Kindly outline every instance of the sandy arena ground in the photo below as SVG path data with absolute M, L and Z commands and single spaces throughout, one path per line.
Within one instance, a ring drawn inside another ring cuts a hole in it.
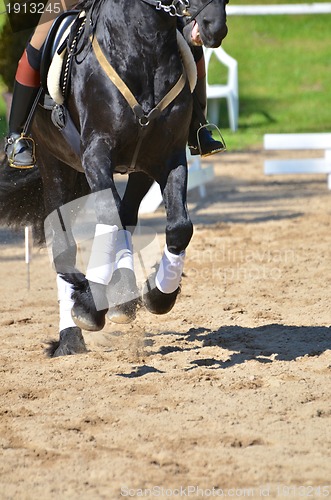
M 3 229 L 0 233 L 1 310 L 0 323 L 1 346 L 0 353 L 1 384 L 0 393 L 0 499 L 117 499 L 128 497 L 172 497 L 331 498 L 331 308 L 330 304 L 331 196 L 324 176 L 264 177 L 262 152 L 246 153 L 224 153 L 215 164 L 216 179 L 207 188 L 207 198 L 201 199 L 195 190 L 189 193 L 189 205 L 195 231 L 187 256 L 181 294 L 175 308 L 166 316 L 155 316 L 140 308 L 135 323 L 121 327 L 108 322 L 102 333 L 84 333 L 89 352 L 85 355 L 48 359 L 43 352 L 48 340 L 58 338 L 58 316 L 55 279 L 45 250 L 34 249 L 30 269 L 31 287 L 28 291 L 23 239 Z M 164 213 L 160 210 L 145 219 L 162 226 Z

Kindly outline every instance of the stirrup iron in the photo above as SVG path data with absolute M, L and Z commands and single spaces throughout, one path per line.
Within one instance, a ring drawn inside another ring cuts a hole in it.
M 227 150 L 227 147 L 224 139 L 218 126 L 214 124 L 207 122 L 207 123 L 203 124 L 198 128 L 197 133 L 197 142 L 199 153 L 201 157 L 206 157 L 216 153 L 223 152 Z M 220 140 L 216 139 L 215 142 L 219 142 L 221 143 L 223 147 L 216 148 L 216 149 L 206 154 L 203 153 L 200 141 L 200 134 L 201 130 L 206 129 L 210 134 L 212 138 L 212 131 L 209 129 L 216 130 L 219 136 Z
M 6 144 L 5 151 L 7 155 L 8 161 L 9 166 L 13 168 L 24 169 L 28 169 L 34 167 L 36 163 L 35 146 L 35 142 L 32 137 L 25 135 L 23 131 L 20 135 L 13 135 L 9 136 L 6 140 Z M 20 154 L 20 152 L 18 148 L 22 147 L 21 141 L 24 141 L 26 144 L 26 148 L 28 153 L 31 158 L 31 162 L 23 163 L 16 162 L 16 156 Z

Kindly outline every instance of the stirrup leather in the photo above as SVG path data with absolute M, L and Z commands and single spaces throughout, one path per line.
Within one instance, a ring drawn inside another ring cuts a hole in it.
M 35 147 L 35 142 L 32 137 L 29 137 L 21 133 L 22 134 L 16 137 L 9 136 L 6 140 L 6 144 L 5 153 L 11 145 L 10 151 L 8 155 L 8 162 L 9 166 L 14 168 L 23 169 L 33 168 L 36 162 Z M 31 157 L 31 164 L 21 164 L 15 161 L 16 155 L 20 154 L 19 148 L 20 146 L 20 141 L 25 141 L 27 144 L 27 148 Z

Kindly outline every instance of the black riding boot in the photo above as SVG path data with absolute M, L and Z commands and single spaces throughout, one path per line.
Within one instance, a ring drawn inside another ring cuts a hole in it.
M 208 123 L 205 117 L 205 112 L 207 104 L 206 87 L 206 83 L 205 78 L 199 78 L 197 82 L 196 86 L 193 92 L 193 110 L 189 133 L 188 144 L 191 155 L 196 155 L 200 154 L 202 157 L 214 154 L 223 151 L 227 148 L 224 143 L 218 140 L 213 139 L 211 132 L 207 128 Z
M 26 86 L 15 81 L 14 86 L 13 97 L 9 121 L 9 135 L 6 139 L 5 150 L 8 160 L 10 166 L 18 168 L 32 168 L 35 164 L 35 148 L 33 139 L 27 136 L 24 128 L 28 119 L 31 110 L 34 104 L 40 88 Z

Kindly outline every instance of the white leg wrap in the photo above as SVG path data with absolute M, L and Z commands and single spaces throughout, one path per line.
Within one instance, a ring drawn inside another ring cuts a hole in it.
M 157 274 L 155 279 L 156 285 L 159 290 L 164 293 L 171 293 L 175 291 L 178 287 L 180 283 L 184 265 L 185 251 L 181 252 L 178 256 L 168 251 L 168 249 L 165 245 L 164 251 Z
M 58 294 L 59 310 L 60 318 L 59 327 L 59 331 L 63 330 L 70 327 L 75 327 L 76 325 L 73 320 L 71 314 L 71 310 L 73 306 L 74 302 L 71 298 L 71 295 L 73 291 L 73 286 L 65 281 L 61 276 L 57 275 L 57 284 Z
M 90 281 L 101 284 L 108 285 L 112 276 L 115 258 L 115 246 L 118 230 L 118 226 L 112 226 L 104 224 L 96 224 L 95 234 L 92 247 L 86 274 L 86 278 Z
M 126 230 L 119 230 L 117 235 L 116 248 L 116 268 L 124 268 L 134 270 L 133 252 L 132 237 L 131 233 Z

